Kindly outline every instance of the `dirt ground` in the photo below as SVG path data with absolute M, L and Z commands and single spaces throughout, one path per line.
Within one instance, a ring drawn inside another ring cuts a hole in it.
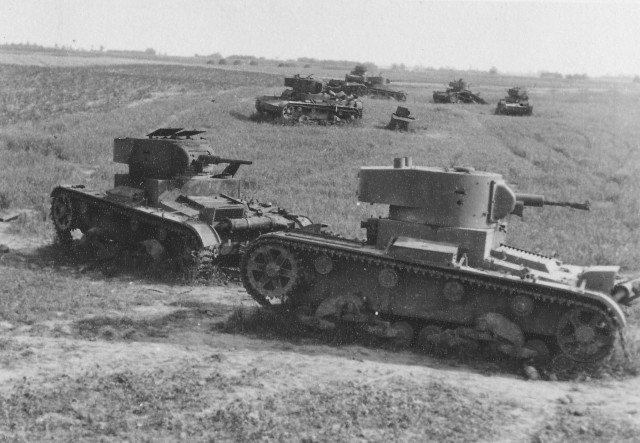
M 541 441 L 635 441 L 640 424 L 640 378 L 561 381 L 527 380 L 521 372 L 492 372 L 490 364 L 474 365 L 408 350 L 399 351 L 356 344 L 338 345 L 311 339 L 282 340 L 272 335 L 228 333 L 220 326 L 240 307 L 257 306 L 239 284 L 216 287 L 170 285 L 131 281 L 127 290 L 132 294 L 154 294 L 153 302 L 143 302 L 124 311 L 115 310 L 79 318 L 49 319 L 28 324 L 0 323 L 0 423 L 0 441 L 71 440 L 98 441 L 466 441 L 518 442 Z M 0 223 L 0 242 L 12 250 L 0 259 L 0 270 L 8 270 L 34 251 L 37 242 L 6 233 L 7 223 Z

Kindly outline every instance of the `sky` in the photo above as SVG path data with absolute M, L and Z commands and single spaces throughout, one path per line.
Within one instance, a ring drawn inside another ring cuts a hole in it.
M 0 36 L 0 44 L 28 42 L 46 46 L 57 45 L 85 49 L 121 49 L 144 50 L 150 47 L 162 54 L 192 56 L 196 54 L 248 55 L 284 60 L 305 57 L 375 63 L 381 67 L 402 63 L 407 66 L 488 70 L 494 66 L 502 73 L 532 73 L 550 71 L 566 74 L 611 75 L 640 75 L 640 1 L 517 1 L 371 0 L 2 0 Z

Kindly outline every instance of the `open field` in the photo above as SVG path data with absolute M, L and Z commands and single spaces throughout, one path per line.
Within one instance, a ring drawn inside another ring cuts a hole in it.
M 320 220 L 342 235 L 363 237 L 358 221 L 372 214 L 383 214 L 384 208 L 356 204 L 357 171 L 360 166 L 390 165 L 396 156 L 412 156 L 415 164 L 433 166 L 468 165 L 502 174 L 521 192 L 542 193 L 550 200 L 591 201 L 590 213 L 560 208 L 527 208 L 524 220 L 512 220 L 509 229 L 512 245 L 551 254 L 575 264 L 619 264 L 627 274 L 640 270 L 640 85 L 602 80 L 537 82 L 530 94 L 535 114 L 527 119 L 493 115 L 494 107 L 513 79 L 487 75 L 458 73 L 399 79 L 410 96 L 405 104 L 418 119 L 408 134 L 383 130 L 398 102 L 364 99 L 364 119 L 347 127 L 287 126 L 252 121 L 254 96 L 282 92 L 282 75 L 208 66 L 136 64 L 131 65 L 42 66 L 0 63 L 0 79 L 7 87 L 0 102 L 0 210 L 33 209 L 36 215 L 0 225 L 0 240 L 14 251 L 0 256 L 0 439 L 11 441 L 329 441 L 456 441 L 555 442 L 635 441 L 640 430 L 640 381 L 631 369 L 563 382 L 522 380 L 519 368 L 505 364 L 419 354 L 327 339 L 301 331 L 300 337 L 285 336 L 267 325 L 264 329 L 229 325 L 229 318 L 256 305 L 233 280 L 219 286 L 187 285 L 139 273 L 109 276 L 60 254 L 52 245 L 53 233 L 48 216 L 50 190 L 59 183 L 77 183 L 105 190 L 123 166 L 111 163 L 113 137 L 143 135 L 161 126 L 204 129 L 218 155 L 255 161 L 239 172 L 248 182 L 246 193 Z M 469 79 L 491 105 L 435 105 L 430 98 L 433 89 L 442 89 L 450 74 Z M 635 310 L 630 318 L 631 355 L 638 357 L 640 313 Z

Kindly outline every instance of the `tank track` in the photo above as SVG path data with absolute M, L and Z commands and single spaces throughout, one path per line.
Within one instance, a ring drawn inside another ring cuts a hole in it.
M 243 266 L 241 266 L 241 277 L 245 287 L 254 300 L 263 306 L 271 306 L 270 301 L 248 283 L 248 278 L 245 271 L 247 260 L 253 250 L 265 245 L 276 245 L 289 249 L 300 262 L 304 262 L 306 257 L 311 257 L 323 254 L 332 259 L 360 263 L 363 268 L 373 265 L 391 269 L 399 273 L 408 273 L 423 277 L 430 280 L 439 279 L 458 282 L 475 288 L 491 290 L 493 294 L 503 297 L 511 298 L 516 295 L 526 295 L 539 303 L 560 305 L 567 311 L 572 308 L 585 308 L 597 312 L 610 321 L 613 326 L 612 334 L 615 341 L 615 332 L 621 333 L 624 325 L 617 321 L 616 316 L 607 309 L 603 309 L 596 300 L 590 301 L 578 300 L 576 295 L 560 289 L 550 288 L 545 293 L 541 292 L 539 287 L 533 287 L 533 283 L 528 284 L 532 286 L 527 289 L 525 281 L 495 281 L 500 276 L 488 275 L 471 275 L 467 272 L 454 269 L 441 268 L 401 261 L 391 257 L 363 254 L 353 251 L 312 244 L 299 239 L 290 237 L 266 235 L 251 244 L 243 257 Z M 295 294 L 302 282 L 300 277 L 289 289 L 286 295 L 295 303 Z M 313 234 L 319 239 L 334 241 L 339 239 L 322 234 Z M 352 243 L 354 247 L 362 247 L 364 243 L 356 241 L 347 241 Z M 428 324 L 428 320 L 416 319 Z M 461 326 L 459 323 L 451 326 Z M 339 241 L 345 242 L 344 238 Z
M 166 231 L 167 238 L 180 239 L 185 246 L 185 250 L 180 258 L 183 262 L 184 274 L 189 278 L 211 275 L 215 266 L 215 260 L 218 251 L 203 247 L 197 235 L 187 227 L 176 221 L 165 219 L 160 219 L 152 214 L 136 213 L 135 216 L 140 222 Z M 54 188 L 51 195 L 53 199 L 62 194 L 68 195 L 74 203 L 74 210 L 78 210 L 78 203 L 85 203 L 90 210 L 100 213 L 105 212 L 119 215 L 126 219 L 132 219 L 132 209 L 104 199 L 106 195 L 98 193 L 94 196 L 88 195 L 80 191 L 62 187 Z M 60 242 L 64 245 L 69 245 L 71 238 L 70 231 L 77 229 L 82 229 L 81 222 L 76 215 L 69 230 L 61 230 L 58 226 L 54 226 Z

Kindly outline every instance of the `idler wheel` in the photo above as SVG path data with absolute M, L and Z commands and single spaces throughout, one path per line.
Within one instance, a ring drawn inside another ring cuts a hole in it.
M 612 350 L 614 345 L 616 329 L 611 319 L 601 312 L 586 307 L 578 307 L 565 312 L 559 320 L 556 333 L 557 342 L 562 352 L 574 361 L 583 362 L 596 362 L 608 356 Z
M 270 299 L 276 299 L 285 300 L 292 292 L 299 281 L 301 268 L 294 254 L 285 247 L 280 245 L 261 245 L 249 251 L 242 258 L 242 278 L 252 297 L 263 306 L 271 306 Z
M 69 195 L 63 193 L 57 195 L 53 200 L 51 210 L 51 215 L 59 240 L 64 244 L 70 243 L 71 239 L 71 232 L 73 225 L 75 216 L 72 202 Z

